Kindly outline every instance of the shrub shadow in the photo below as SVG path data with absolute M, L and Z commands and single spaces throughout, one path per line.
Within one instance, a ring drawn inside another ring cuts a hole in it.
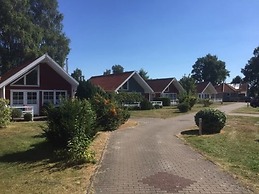
M 31 145 L 31 149 L 29 149 L 25 151 L 10 153 L 0 156 L 0 162 L 17 163 L 33 163 L 45 160 L 52 160 L 53 158 L 53 153 L 52 148 L 48 142 L 46 141 L 44 141 L 39 143 Z
M 197 129 L 193 129 L 191 130 L 182 131 L 181 134 L 182 135 L 199 135 L 199 130 Z

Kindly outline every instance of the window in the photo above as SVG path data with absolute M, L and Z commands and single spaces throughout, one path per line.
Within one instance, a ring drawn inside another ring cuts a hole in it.
M 59 92 L 56 92 L 55 99 L 55 101 L 56 99 L 55 104 L 60 104 L 61 100 L 66 98 L 66 92 L 64 92 L 58 91 Z
M 13 92 L 13 104 L 16 105 L 23 105 L 24 104 L 23 99 L 23 92 Z
M 27 104 L 37 104 L 37 92 L 27 92 Z
M 26 75 L 25 81 L 26 85 L 38 85 L 38 69 L 36 69 L 32 70 L 29 74 Z
M 54 104 L 54 92 L 43 92 L 43 104 L 48 103 Z
M 35 68 L 27 74 L 16 81 L 11 85 L 20 86 L 25 86 L 23 85 L 30 86 L 37 86 L 38 84 L 39 79 L 38 76 L 38 67 Z
M 121 88 L 121 90 L 128 90 L 129 88 L 129 82 L 126 82 Z

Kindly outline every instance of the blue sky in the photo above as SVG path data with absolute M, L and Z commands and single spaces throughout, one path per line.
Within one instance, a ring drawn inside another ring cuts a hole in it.
M 142 68 L 147 71 L 150 78 L 158 78 L 175 77 L 179 80 L 185 74 L 191 74 L 192 66 L 198 58 L 205 56 L 209 53 L 216 56 L 226 63 L 226 67 L 230 72 L 230 76 L 226 81 L 230 81 L 237 75 L 243 76 L 241 70 L 252 56 L 253 51 L 259 44 L 259 25 L 258 21 L 259 15 L 259 0 L 253 0 L 143 0 L 58 0 L 59 4 L 59 10 L 64 16 L 63 23 L 64 27 L 63 31 L 71 41 L 70 46 L 71 50 L 68 58 L 70 74 L 77 68 L 81 69 L 86 79 L 96 75 L 101 75 L 107 69 L 111 69 L 112 66 L 116 64 L 123 66 L 125 71 L 138 70 Z

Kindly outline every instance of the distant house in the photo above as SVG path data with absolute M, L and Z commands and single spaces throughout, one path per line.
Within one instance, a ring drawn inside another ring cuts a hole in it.
M 96 76 L 94 76 L 89 79 L 90 82 L 95 85 L 98 86 L 107 92 L 135 92 L 140 93 L 148 99 L 150 100 L 151 99 L 151 95 L 153 92 L 152 88 L 148 85 L 144 79 L 135 71 L 128 71 L 130 72 L 126 72 L 115 74 Z
M 215 99 L 216 101 L 216 98 L 217 92 L 215 88 L 211 83 L 212 82 L 203 82 L 201 83 L 197 83 L 196 85 L 196 89 L 198 96 L 199 99 L 210 99 L 214 101 Z
M 220 84 L 216 86 L 215 87 L 216 91 L 217 89 L 217 99 L 221 99 L 224 102 L 238 101 L 239 97 L 239 93 L 237 89 L 236 89 L 230 85 L 226 83 L 221 83 L 223 84 Z
M 239 94 L 240 97 L 246 97 L 248 96 L 249 84 L 247 83 L 240 83 L 236 84 L 228 84 L 237 90 Z
M 39 115 L 42 107 L 46 103 L 51 103 L 57 106 L 60 102 L 61 98 L 74 97 L 78 84 L 78 82 L 73 78 L 56 63 L 51 57 L 45 54 L 31 62 L 20 65 L 12 69 L 3 75 L 0 79 L 0 97 L 4 98 L 9 100 L 11 106 L 32 106 L 35 115 Z
M 175 103 L 179 93 L 183 92 L 184 90 L 180 83 L 174 78 L 165 78 L 161 79 L 154 79 L 146 80 L 146 81 L 151 88 L 153 89 L 154 93 L 153 98 L 164 97 L 166 97 L 170 99 L 172 104 Z

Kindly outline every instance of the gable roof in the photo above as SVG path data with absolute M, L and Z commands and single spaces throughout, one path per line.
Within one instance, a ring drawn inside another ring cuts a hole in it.
M 207 92 L 212 94 L 216 94 L 217 92 L 217 91 L 213 85 L 212 86 L 211 82 L 200 82 L 202 83 L 197 83 L 196 85 L 196 89 L 197 93 L 207 93 Z
M 45 54 L 40 57 L 36 59 L 33 61 L 25 63 L 14 68 L 9 71 L 2 76 L 0 80 L 0 88 L 1 88 L 11 83 L 28 72 L 30 70 L 35 67 L 39 64 L 42 63 L 46 63 L 62 77 L 70 83 L 73 87 L 77 87 L 79 83 L 71 76 L 58 64 L 47 54 Z
M 139 83 L 146 93 L 148 93 L 153 92 L 152 88 L 148 85 L 142 77 L 135 71 L 128 71 L 130 72 L 125 72 L 116 74 L 104 75 L 98 76 L 94 76 L 89 79 L 90 82 L 95 85 L 100 87 L 104 90 L 108 92 L 112 92 L 113 91 L 117 92 L 130 78 L 134 77 L 135 80 Z
M 173 83 L 178 90 L 179 91 L 184 91 L 184 90 L 180 83 L 174 78 L 163 78 L 159 79 L 154 79 L 146 80 L 146 81 L 150 87 L 155 91 L 153 92 L 160 93 L 166 92 L 164 91 Z
M 238 92 L 235 88 L 225 83 L 221 83 L 223 84 L 220 84 L 216 86 L 215 87 L 216 91 L 219 93 L 226 93 L 224 92 L 229 93 L 234 93 Z

